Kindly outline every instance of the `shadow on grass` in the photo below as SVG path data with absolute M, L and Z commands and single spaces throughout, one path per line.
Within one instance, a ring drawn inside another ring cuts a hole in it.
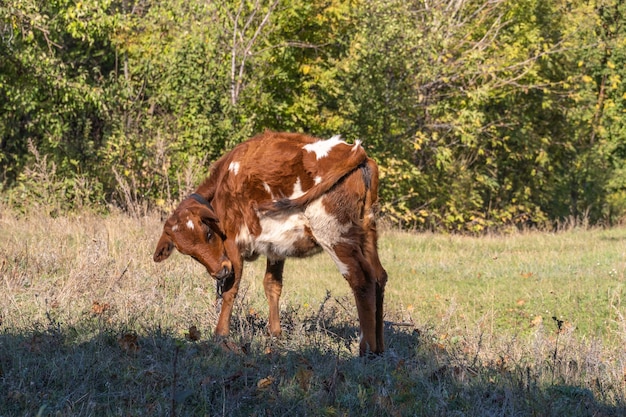
M 327 309 L 325 313 L 301 318 L 296 310 L 284 314 L 286 336 L 278 341 L 264 336 L 264 319 L 248 314 L 237 314 L 233 328 L 244 330 L 225 341 L 204 337 L 194 341 L 198 335 L 191 331 L 185 336 L 157 326 L 134 332 L 121 325 L 110 324 L 103 320 L 88 319 L 78 327 L 66 327 L 53 323 L 22 333 L 0 328 L 0 416 L 51 415 L 120 415 L 298 416 L 302 415 L 409 416 L 492 416 L 536 415 L 541 416 L 626 416 L 625 399 L 614 396 L 620 388 L 578 386 L 559 382 L 557 375 L 549 384 L 539 368 L 533 366 L 505 368 L 497 365 L 482 365 L 472 358 L 440 344 L 434 334 L 407 326 L 388 325 L 386 329 L 387 352 L 380 357 L 360 358 L 355 355 L 357 327 L 353 320 L 336 314 L 338 310 Z

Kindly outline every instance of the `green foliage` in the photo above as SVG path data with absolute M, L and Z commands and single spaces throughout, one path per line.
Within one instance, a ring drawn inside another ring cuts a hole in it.
M 64 1 L 40 2 L 29 0 L 23 0 L 9 3 L 0 7 L 0 27 L 2 31 L 2 41 L 0 45 L 0 101 L 2 108 L 0 122 L 2 176 L 9 185 L 13 184 L 25 165 L 28 155 L 28 139 L 32 141 L 42 153 L 51 155 L 55 160 L 60 174 L 81 173 L 97 176 L 97 148 L 104 142 L 107 128 L 105 110 L 107 101 L 104 90 L 98 80 L 104 70 L 113 63 L 114 56 L 108 48 L 106 33 L 110 27 L 108 21 L 100 20 L 89 26 L 90 36 L 85 36 L 85 31 L 80 29 L 80 21 L 86 17 L 76 13 L 77 8 Z M 102 11 L 97 9 L 89 12 L 96 16 Z
M 33 212 L 53 216 L 57 216 L 64 212 L 75 211 L 104 211 L 105 203 L 102 199 L 102 185 L 96 179 L 81 175 L 75 174 L 68 176 L 58 174 L 56 164 L 48 159 L 48 155 L 41 155 L 32 142 L 28 142 L 28 149 L 33 158 L 24 168 L 17 178 L 17 185 L 7 190 L 0 201 L 14 208 L 23 214 Z
M 446 2 L 435 2 L 427 11 L 420 2 L 369 2 L 354 40 L 356 48 L 367 45 L 360 54 L 355 54 L 351 81 L 358 89 L 345 89 L 357 113 L 355 128 L 363 138 L 374 139 L 387 180 L 383 188 L 384 209 L 401 223 L 412 222 L 418 227 L 475 232 L 511 225 L 543 225 L 550 220 L 586 218 L 593 223 L 615 220 L 624 214 L 617 209 L 607 207 L 608 178 L 613 170 L 600 146 L 588 146 L 589 127 L 581 126 L 572 116 L 579 112 L 582 117 L 591 118 L 589 109 L 581 111 L 573 100 L 580 85 L 575 85 L 577 54 L 586 52 L 594 38 L 590 36 L 572 40 L 589 26 L 589 10 L 582 4 L 565 14 L 566 3 L 530 1 L 458 2 L 451 8 Z M 389 150 L 419 169 L 395 170 L 396 158 L 387 159 Z M 611 142 L 623 142 L 623 136 L 615 134 Z M 396 204 L 413 199 L 413 204 Z
M 209 164 L 237 143 L 264 129 L 308 132 L 322 137 L 339 133 L 349 140 L 360 138 L 380 165 L 382 211 L 391 221 L 404 227 L 477 233 L 510 227 L 544 226 L 566 221 L 612 224 L 626 215 L 626 126 L 624 121 L 626 51 L 625 6 L 617 0 L 571 1 L 510 0 L 410 1 L 388 0 L 279 0 L 218 2 L 171 0 L 151 2 L 17 0 L 0 6 L 0 178 L 6 189 L 27 187 L 24 175 L 33 157 L 28 148 L 29 139 L 62 178 L 88 178 L 102 198 L 132 211 L 157 206 L 166 209 L 205 175 Z
M 122 23 L 113 40 L 120 63 L 114 76 L 117 100 L 112 111 L 115 129 L 101 153 L 106 165 L 115 167 L 116 181 L 124 183 L 130 182 L 139 194 L 152 201 L 162 197 L 168 198 L 178 193 L 177 185 L 168 183 L 192 160 L 215 158 L 229 142 L 230 126 L 228 104 L 224 98 L 227 91 L 222 51 L 217 47 L 221 33 L 215 31 L 215 11 L 210 4 L 179 2 L 159 2 L 146 10 L 128 9 L 119 17 Z

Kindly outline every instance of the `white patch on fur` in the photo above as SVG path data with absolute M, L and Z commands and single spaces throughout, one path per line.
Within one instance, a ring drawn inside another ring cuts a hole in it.
M 294 183 L 294 188 L 292 193 L 289 199 L 295 199 L 303 195 L 304 195 L 304 193 L 302 189 L 301 182 L 300 178 L 298 177 L 295 184 Z
M 301 239 L 306 238 L 305 227 L 309 224 L 303 213 L 292 213 L 288 214 L 282 214 L 259 218 L 262 231 L 259 236 L 253 236 L 245 224 L 241 226 L 235 240 L 245 258 L 258 254 L 262 254 L 271 259 L 282 259 L 294 255 L 295 251 L 295 244 Z
M 190 219 L 188 219 L 188 221 L 186 223 L 187 228 L 191 230 L 194 230 L 194 224 L 192 220 Z
M 235 161 L 234 161 L 229 164 L 229 171 L 230 171 L 235 175 L 237 175 L 239 171 L 240 167 L 240 163 Z
M 320 176 L 316 176 L 314 179 L 315 184 L 317 185 L 321 183 L 322 181 L 322 177 Z
M 348 231 L 350 225 L 342 224 L 333 216 L 327 212 L 323 204 L 323 196 L 307 206 L 305 214 L 309 221 L 313 235 L 316 240 L 331 257 L 337 266 L 340 272 L 345 278 L 349 273 L 349 267 L 338 258 L 333 248 L 338 243 L 342 242 L 345 239 L 341 236 Z
M 251 258 L 259 254 L 265 255 L 271 260 L 285 259 L 296 254 L 296 244 L 301 240 L 307 238 L 306 228 L 309 228 L 318 244 L 330 255 L 342 276 L 347 277 L 350 272 L 349 265 L 341 261 L 334 250 L 335 246 L 345 240 L 344 234 L 350 229 L 350 224 L 342 224 L 331 214 L 327 212 L 323 204 L 323 196 L 307 206 L 304 212 L 291 212 L 279 213 L 268 216 L 259 215 L 260 226 L 262 230 L 259 236 L 253 236 L 246 224 L 242 224 L 235 238 L 237 244 L 244 258 Z M 310 254 L 317 253 L 313 249 Z
M 272 192 L 271 187 L 265 182 L 263 182 L 263 186 L 265 190 L 269 195 L 272 200 L 275 201 L 276 199 L 273 193 Z
M 317 160 L 327 156 L 333 147 L 337 145 L 345 142 L 341 140 L 340 135 L 336 135 L 327 140 L 320 140 L 310 144 L 304 145 L 303 148 L 308 152 L 315 152 Z
M 172 227 L 172 231 L 178 231 L 179 229 L 179 228 L 178 224 L 176 224 Z
M 254 241 L 253 237 L 250 233 L 249 229 L 246 224 L 241 224 L 240 229 L 235 238 L 236 243 L 242 251 L 244 256 L 248 256 L 253 254 L 253 247 Z
M 340 223 L 333 215 L 328 213 L 325 208 L 323 202 L 323 196 L 322 196 L 307 206 L 305 210 L 305 215 L 309 220 L 314 236 L 320 243 L 324 243 L 331 247 L 343 240 L 342 235 L 348 230 L 349 226 Z
M 344 278 L 348 276 L 349 274 L 349 267 L 338 258 L 335 252 L 331 250 L 327 250 L 327 251 L 331 257 L 331 258 L 335 263 L 340 273 Z

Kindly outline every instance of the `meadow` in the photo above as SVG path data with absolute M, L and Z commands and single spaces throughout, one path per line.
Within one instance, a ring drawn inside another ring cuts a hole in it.
M 231 338 L 216 341 L 211 333 L 216 322 L 215 285 L 201 266 L 179 253 L 159 265 L 151 259 L 163 223 L 157 214 L 134 219 L 120 213 L 42 217 L 34 214 L 20 215 L 3 207 L 0 217 L 0 416 L 89 416 L 93 415 L 248 416 L 626 416 L 626 327 L 625 316 L 626 228 L 596 229 L 573 228 L 555 233 L 529 231 L 479 237 L 382 231 L 379 244 L 382 261 L 390 276 L 386 294 L 386 354 L 376 358 L 358 358 L 358 323 L 350 289 L 326 255 L 287 262 L 281 312 L 284 337 L 275 340 L 266 334 L 267 309 L 262 288 L 263 259 L 247 265 L 234 315 Z

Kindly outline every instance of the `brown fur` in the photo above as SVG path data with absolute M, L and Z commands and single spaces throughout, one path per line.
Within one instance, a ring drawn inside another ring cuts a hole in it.
M 323 249 L 329 253 L 352 288 L 357 306 L 362 335 L 360 353 L 383 353 L 383 299 L 387 275 L 378 258 L 375 213 L 377 204 L 378 170 L 374 161 L 368 158 L 360 144 L 350 145 L 335 138 L 326 142 L 303 134 L 265 132 L 237 146 L 214 164 L 210 176 L 195 192 L 208 201 L 197 198 L 184 199 L 166 223 L 154 256 L 155 261 L 159 262 L 167 258 L 175 247 L 182 253 L 190 255 L 204 265 L 209 273 L 221 282 L 223 302 L 216 330 L 217 335 L 228 335 L 233 302 L 237 294 L 244 261 L 263 254 L 268 258 L 264 286 L 270 308 L 269 325 L 271 335 L 281 334 L 278 305 L 282 289 L 284 258 L 309 256 Z

